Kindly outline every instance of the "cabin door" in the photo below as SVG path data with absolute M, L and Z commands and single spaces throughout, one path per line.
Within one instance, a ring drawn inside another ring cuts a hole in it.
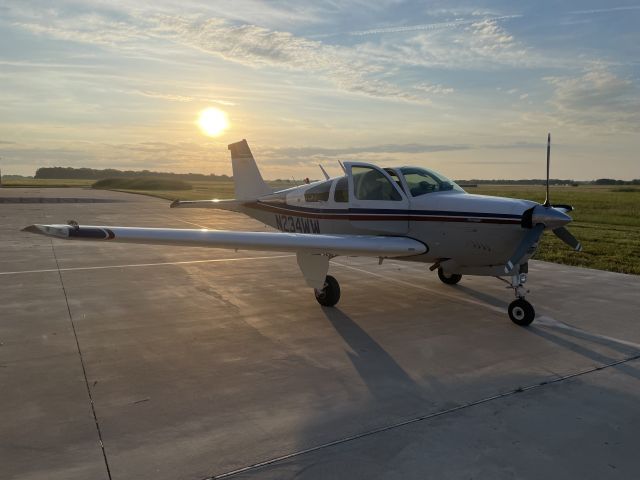
M 349 220 L 352 225 L 365 233 L 389 234 L 402 235 L 407 233 L 409 229 L 409 200 L 401 189 L 384 170 L 374 165 L 363 163 L 345 162 L 348 179 L 349 193 Z

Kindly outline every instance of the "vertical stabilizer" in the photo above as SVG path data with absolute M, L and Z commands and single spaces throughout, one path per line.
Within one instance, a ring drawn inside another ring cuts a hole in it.
M 244 140 L 228 145 L 228 148 L 231 152 L 233 175 L 235 190 L 235 198 L 239 200 L 254 200 L 264 195 L 272 193 L 272 189 L 265 183 L 262 177 L 246 140 Z

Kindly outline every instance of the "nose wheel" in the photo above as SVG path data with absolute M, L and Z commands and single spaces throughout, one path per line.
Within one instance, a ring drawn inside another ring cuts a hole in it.
M 509 304 L 508 311 L 509 318 L 516 324 L 520 326 L 527 326 L 531 324 L 535 317 L 535 310 L 531 304 L 523 298 L 518 298 Z
M 324 306 L 331 307 L 335 306 L 338 302 L 340 298 L 340 287 L 338 282 L 333 276 L 327 275 L 325 279 L 324 285 L 321 290 L 315 290 L 315 296 L 318 303 Z

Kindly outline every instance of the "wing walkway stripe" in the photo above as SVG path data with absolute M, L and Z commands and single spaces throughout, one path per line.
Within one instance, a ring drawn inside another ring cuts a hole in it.
M 131 264 L 79 267 L 72 267 L 56 269 L 47 269 L 18 271 L 0 272 L 0 275 L 12 275 L 36 273 L 42 273 L 64 271 L 99 270 L 104 269 L 125 268 L 148 267 L 158 266 L 179 265 L 206 263 L 241 261 L 272 259 L 291 257 L 296 256 L 291 254 L 285 255 L 275 255 L 252 257 L 223 258 L 219 259 L 193 260 L 187 261 L 165 262 L 151 263 Z

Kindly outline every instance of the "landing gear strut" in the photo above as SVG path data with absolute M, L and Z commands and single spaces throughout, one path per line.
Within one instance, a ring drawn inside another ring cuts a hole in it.
M 516 324 L 520 326 L 527 326 L 531 324 L 535 317 L 535 311 L 533 307 L 529 302 L 525 300 L 525 294 L 529 292 L 523 287 L 527 279 L 526 267 L 524 267 L 519 274 L 512 275 L 509 289 L 513 287 L 516 298 L 508 307 L 508 313 L 511 320 Z
M 333 276 L 327 275 L 325 279 L 324 285 L 321 290 L 315 290 L 315 296 L 318 303 L 324 306 L 331 307 L 335 306 L 338 302 L 340 298 L 340 287 L 338 282 Z

